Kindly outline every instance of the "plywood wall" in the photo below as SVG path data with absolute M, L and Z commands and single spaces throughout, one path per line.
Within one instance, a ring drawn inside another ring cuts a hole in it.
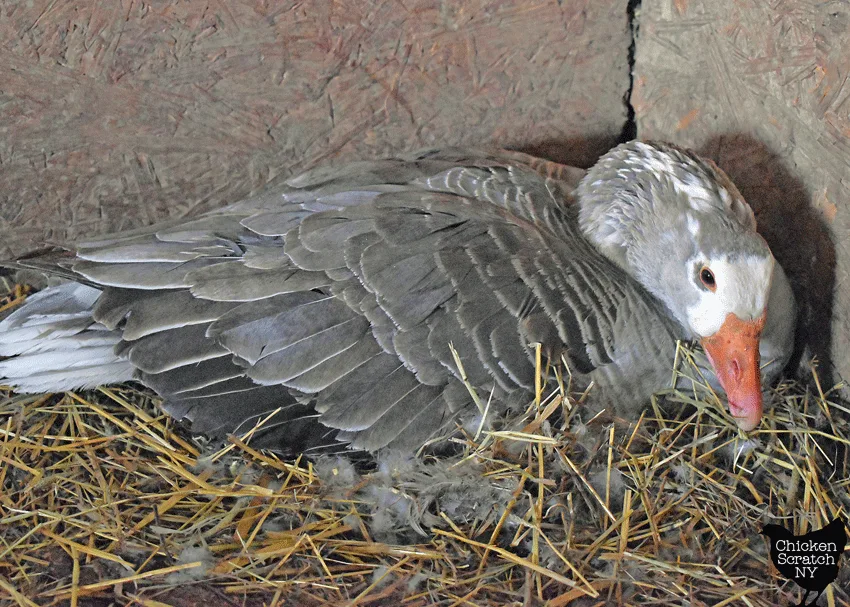
M 0 1 L 0 256 L 22 253 L 45 240 L 59 242 L 202 211 L 241 198 L 292 172 L 326 161 L 380 156 L 427 146 L 489 143 L 538 149 L 563 160 L 586 165 L 617 141 L 626 118 L 629 33 L 625 0 L 451 0 L 262 2 L 258 1 L 77 2 L 62 0 Z
M 639 14 L 633 103 L 640 137 L 667 139 L 705 152 L 729 173 L 756 212 L 761 231 L 792 278 L 802 307 L 801 332 L 810 353 L 834 360 L 839 377 L 850 379 L 850 83 L 850 3 L 843 1 L 786 0 L 778 3 L 731 0 L 643 0 Z
M 529 149 L 558 160 L 586 166 L 618 140 L 625 126 L 630 33 L 626 0 L 452 0 L 263 2 L 77 2 L 58 0 L 0 1 L 0 256 L 19 254 L 47 242 L 60 242 L 198 212 L 234 201 L 317 163 L 385 155 L 427 146 L 495 144 Z M 705 152 L 727 170 L 756 210 L 763 233 L 790 274 L 802 305 L 802 332 L 810 353 L 834 359 L 842 376 L 850 378 L 850 90 L 850 3 L 842 1 L 643 0 L 639 7 L 634 86 L 631 98 L 640 137 L 670 140 Z

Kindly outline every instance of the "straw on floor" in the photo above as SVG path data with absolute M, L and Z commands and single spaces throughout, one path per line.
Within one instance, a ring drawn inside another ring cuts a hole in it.
M 808 383 L 786 382 L 774 389 L 761 430 L 747 437 L 736 430 L 709 389 L 696 395 L 673 391 L 658 398 L 638 422 L 580 421 L 582 394 L 573 394 L 567 376 L 551 394 L 542 391 L 506 430 L 460 437 L 458 454 L 446 459 L 424 458 L 354 462 L 335 457 L 290 461 L 251 448 L 250 433 L 219 446 L 196 439 L 157 410 L 156 398 L 130 385 L 48 396 L 0 395 L 0 604 L 17 605 L 393 605 L 597 605 L 616 604 L 769 606 L 798 601 L 799 588 L 780 577 L 770 563 L 760 525 L 776 521 L 802 534 L 850 511 L 850 411 L 813 375 Z M 838 581 L 825 591 L 824 605 L 850 605 L 850 564 L 845 563 Z M 0 305 L 0 311 L 20 304 L 26 291 L 18 285 Z M 684 348 L 676 372 L 693 373 Z

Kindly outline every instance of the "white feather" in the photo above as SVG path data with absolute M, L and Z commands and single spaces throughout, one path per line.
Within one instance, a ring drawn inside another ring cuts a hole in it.
M 701 337 L 713 336 L 720 328 L 730 313 L 745 321 L 758 319 L 765 311 L 775 262 L 773 257 L 750 256 L 736 258 L 733 262 L 725 257 L 705 261 L 705 265 L 714 273 L 716 284 L 715 291 L 702 291 L 698 302 L 687 309 L 688 318 L 690 327 Z M 690 260 L 689 266 L 695 265 L 699 260 Z
M 122 340 L 119 332 L 109 330 L 92 319 L 91 310 L 101 292 L 97 289 L 76 283 L 65 283 L 44 290 L 28 298 L 24 304 L 0 323 L 0 356 L 12 357 L 0 362 L 0 382 L 24 393 L 58 392 L 127 381 L 133 378 L 133 368 L 127 360 L 121 359 L 114 354 L 114 348 Z
M 110 364 L 70 369 L 54 369 L 34 374 L 30 373 L 0 379 L 0 383 L 10 386 L 20 393 L 27 393 L 36 394 L 40 393 L 63 392 L 73 390 L 93 388 L 98 386 L 125 382 L 132 379 L 132 367 L 125 360 L 117 360 Z M 4 371 L 0 370 L 0 375 L 5 375 Z

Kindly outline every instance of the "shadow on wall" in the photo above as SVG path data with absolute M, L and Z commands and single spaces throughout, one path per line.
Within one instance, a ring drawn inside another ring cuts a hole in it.
M 602 155 L 615 146 L 620 142 L 617 137 L 609 133 L 605 134 L 600 133 L 568 139 L 558 139 L 546 140 L 526 145 L 508 146 L 510 149 L 560 163 L 585 169 L 590 168 L 598 159 Z
M 811 205 L 811 197 L 801 182 L 788 168 L 785 161 L 762 142 L 747 135 L 737 134 L 724 134 L 713 137 L 698 151 L 715 161 L 731 178 L 753 209 L 758 223 L 758 229 L 787 273 L 799 306 L 795 355 L 789 368 L 798 370 L 814 357 L 819 361 L 819 375 L 823 386 L 833 386 L 833 376 L 830 356 L 833 291 L 835 279 L 835 251 L 829 230 L 823 219 Z

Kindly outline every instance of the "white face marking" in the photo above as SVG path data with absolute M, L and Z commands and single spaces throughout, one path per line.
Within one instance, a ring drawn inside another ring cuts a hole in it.
M 748 256 L 738 258 L 733 262 L 724 257 L 704 260 L 705 264 L 714 274 L 716 285 L 715 292 L 699 289 L 700 297 L 696 304 L 687 308 L 688 321 L 692 330 L 700 337 L 707 337 L 713 335 L 719 330 L 729 313 L 734 314 L 743 321 L 757 320 L 765 311 L 775 262 L 773 257 Z M 692 267 L 701 260 L 689 260 L 689 267 Z

